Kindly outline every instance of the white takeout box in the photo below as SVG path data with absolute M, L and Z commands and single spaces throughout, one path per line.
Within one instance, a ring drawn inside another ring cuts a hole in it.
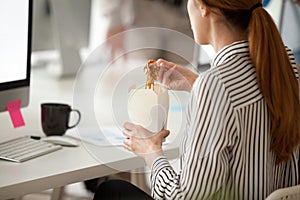
M 155 84 L 154 89 L 147 89 L 143 88 L 131 89 L 129 93 L 128 102 L 128 114 L 130 119 L 133 123 L 138 124 L 153 132 L 157 132 L 165 128 L 167 123 L 169 104 L 169 97 L 168 90 L 160 85 Z

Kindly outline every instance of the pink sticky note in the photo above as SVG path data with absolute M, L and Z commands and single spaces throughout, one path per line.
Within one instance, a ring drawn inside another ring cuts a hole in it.
M 13 100 L 15 101 L 8 102 L 7 105 L 7 111 L 8 111 L 13 124 L 14 128 L 18 128 L 18 127 L 26 125 L 25 124 L 22 114 L 20 109 L 22 100 Z

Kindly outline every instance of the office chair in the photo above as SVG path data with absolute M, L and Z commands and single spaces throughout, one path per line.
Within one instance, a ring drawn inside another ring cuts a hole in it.
M 267 200 L 299 200 L 300 198 L 300 185 L 296 185 L 291 187 L 283 188 L 276 190 L 269 195 L 266 199 Z

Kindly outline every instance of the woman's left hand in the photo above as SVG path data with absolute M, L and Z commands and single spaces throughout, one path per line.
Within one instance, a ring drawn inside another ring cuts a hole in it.
M 123 135 L 124 134 L 126 138 L 123 143 L 123 146 L 128 150 L 143 158 L 146 162 L 148 166 L 151 166 L 153 161 L 158 157 L 163 155 L 162 148 L 162 143 L 164 139 L 168 136 L 170 132 L 167 130 L 163 130 L 159 132 L 155 133 L 151 132 L 143 127 L 129 122 L 126 122 L 124 125 L 125 131 L 123 131 Z

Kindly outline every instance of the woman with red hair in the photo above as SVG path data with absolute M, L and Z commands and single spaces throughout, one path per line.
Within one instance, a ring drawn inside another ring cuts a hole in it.
M 182 141 L 180 158 L 181 162 L 180 172 L 176 172 L 163 154 L 162 145 L 163 139 L 168 136 L 169 131 L 163 130 L 155 134 L 151 133 L 143 127 L 130 123 L 125 123 L 125 136 L 124 147 L 143 158 L 151 169 L 151 186 L 152 198 L 157 199 L 225 199 L 262 200 L 275 190 L 281 188 L 296 185 L 299 180 L 300 113 L 299 90 L 299 75 L 292 52 L 284 45 L 274 22 L 259 0 L 188 0 L 188 10 L 195 41 L 199 44 L 211 44 L 217 53 L 212 60 L 210 69 L 199 75 L 192 72 L 185 68 L 164 60 L 157 60 L 160 67 L 160 75 L 159 80 L 170 89 L 177 89 L 189 91 L 191 95 L 187 110 L 187 122 Z M 112 181 L 101 184 L 94 199 L 151 199 L 151 197 L 127 183 L 119 181 Z

